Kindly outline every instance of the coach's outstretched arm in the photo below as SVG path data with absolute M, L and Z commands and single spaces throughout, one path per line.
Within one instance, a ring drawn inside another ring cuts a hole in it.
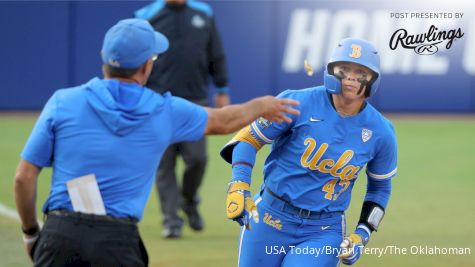
M 262 117 L 270 121 L 274 121 L 279 123 L 284 122 L 289 123 L 293 121 L 285 114 L 296 115 L 300 115 L 299 111 L 290 107 L 291 106 L 298 106 L 300 102 L 290 99 L 282 99 L 269 96 L 263 96 L 252 100 L 242 104 L 232 105 L 217 109 L 213 108 L 207 108 L 208 116 L 208 120 L 205 132 L 206 135 L 215 134 L 226 134 L 234 132 L 249 124 L 258 117 Z

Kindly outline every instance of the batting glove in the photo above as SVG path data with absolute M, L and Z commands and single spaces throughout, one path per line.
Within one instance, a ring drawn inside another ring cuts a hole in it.
M 233 220 L 237 222 L 242 226 L 244 225 L 249 231 L 251 229 L 250 222 L 251 216 L 255 223 L 259 223 L 259 217 L 256 205 L 252 199 L 250 192 L 250 184 L 240 181 L 233 181 L 229 183 L 226 202 L 226 214 L 228 218 Z
M 361 256 L 362 251 L 365 245 L 368 243 L 370 235 L 361 227 L 357 227 L 354 233 L 351 234 L 344 239 L 340 245 L 341 251 L 339 257 L 344 264 L 349 265 L 353 265 Z

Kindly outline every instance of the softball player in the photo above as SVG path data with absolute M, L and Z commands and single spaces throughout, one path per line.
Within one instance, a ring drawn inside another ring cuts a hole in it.
M 335 49 L 324 73 L 324 85 L 308 89 L 283 91 L 279 96 L 300 101 L 301 116 L 292 118 L 292 123 L 273 123 L 261 118 L 240 131 L 221 151 L 222 157 L 232 165 L 232 179 L 229 185 L 227 199 L 227 216 L 242 225 L 239 244 L 239 266 L 337 266 L 340 261 L 351 266 L 360 257 L 363 246 L 367 244 L 372 232 L 377 230 L 384 215 L 391 191 L 391 179 L 397 173 L 397 149 L 395 133 L 391 122 L 382 116 L 366 99 L 375 93 L 380 83 L 379 56 L 374 46 L 365 40 L 348 38 L 341 41 Z M 348 208 L 354 183 L 358 175 L 366 164 L 367 190 L 358 225 L 352 234 L 346 236 L 344 211 Z M 264 168 L 264 181 L 254 203 L 250 195 L 251 174 L 257 152 L 264 144 L 271 144 L 271 151 L 266 160 Z

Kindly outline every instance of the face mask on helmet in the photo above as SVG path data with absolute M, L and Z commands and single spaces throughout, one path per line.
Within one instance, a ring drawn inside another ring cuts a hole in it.
M 332 94 L 337 94 L 341 93 L 341 80 L 349 74 L 339 70 L 334 72 L 333 68 L 337 63 L 342 62 L 355 63 L 365 67 L 371 71 L 372 76 L 371 78 L 360 76 L 355 79 L 360 83 L 360 89 L 358 93 L 359 95 L 365 87 L 367 88 L 365 92 L 365 98 L 375 93 L 379 86 L 381 76 L 379 70 L 379 56 L 373 44 L 361 39 L 353 38 L 347 38 L 342 40 L 334 50 L 326 69 L 324 72 L 324 84 L 328 92 Z
M 358 90 L 357 95 L 361 94 L 365 88 L 370 88 L 375 79 L 376 75 L 373 71 L 361 65 L 352 63 L 344 62 L 338 62 L 330 65 L 329 70 L 331 71 L 330 74 L 336 77 L 340 82 L 340 86 L 344 86 L 342 81 L 346 79 L 351 80 L 357 83 Z M 365 91 L 365 97 L 368 97 L 370 91 L 369 89 Z

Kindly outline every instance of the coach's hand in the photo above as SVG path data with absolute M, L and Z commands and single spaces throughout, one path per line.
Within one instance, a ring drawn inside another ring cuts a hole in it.
M 233 181 L 229 183 L 226 202 L 226 213 L 228 218 L 233 220 L 237 222 L 241 225 L 245 225 L 248 230 L 250 230 L 250 218 L 252 217 L 255 223 L 259 223 L 259 217 L 256 205 L 252 199 L 250 192 L 250 184 L 240 181 Z
M 341 251 L 339 257 L 344 264 L 349 265 L 353 265 L 361 256 L 362 251 L 364 247 L 367 243 L 369 239 L 368 233 L 358 227 L 356 231 L 345 238 L 340 245 Z
M 288 115 L 292 115 L 296 116 L 300 115 L 300 111 L 291 107 L 300 105 L 299 101 L 291 99 L 283 99 L 270 96 L 263 96 L 256 99 L 259 101 L 261 101 L 259 105 L 261 109 L 265 111 L 262 115 L 262 117 L 270 121 L 274 121 L 278 123 L 286 122 L 291 124 L 292 120 Z
M 38 242 L 39 234 L 39 233 L 34 234 L 36 235 L 24 235 L 23 237 L 24 245 L 25 249 L 31 260 L 33 260 L 34 248 L 37 242 Z

